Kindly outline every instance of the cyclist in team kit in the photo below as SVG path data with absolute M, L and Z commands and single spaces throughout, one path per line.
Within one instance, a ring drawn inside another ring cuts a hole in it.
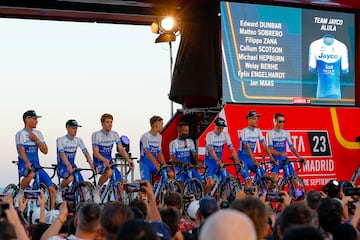
M 94 190 L 94 202 L 100 202 L 100 191 L 102 186 L 112 175 L 113 171 L 115 171 L 116 180 L 123 180 L 122 176 L 120 172 L 117 168 L 111 169 L 111 165 L 113 162 L 112 155 L 112 151 L 114 143 L 115 143 L 118 151 L 130 166 L 132 170 L 134 170 L 134 166 L 122 144 L 118 133 L 112 130 L 113 118 L 111 114 L 106 113 L 101 116 L 101 121 L 102 129 L 93 133 L 92 136 L 92 141 L 93 155 L 94 165 L 97 171 L 101 175 L 96 186 Z
M 163 119 L 159 116 L 154 116 L 150 117 L 150 122 L 151 130 L 143 134 L 140 140 L 140 170 L 141 180 L 146 180 L 152 183 L 152 174 L 156 174 L 160 169 L 160 164 L 165 164 L 165 160 L 163 155 L 161 146 L 162 144 L 162 136 L 160 133 L 163 128 Z M 168 176 L 173 178 L 174 173 L 168 169 L 167 170 Z
M 42 116 L 38 116 L 34 110 L 28 110 L 23 114 L 24 128 L 16 133 L 16 146 L 18 154 L 18 168 L 19 176 L 23 177 L 21 181 L 19 191 L 14 200 L 15 205 L 17 205 L 20 198 L 23 194 L 24 189 L 29 186 L 31 180 L 35 177 L 35 173 L 33 167 L 40 166 L 39 160 L 38 149 L 44 154 L 48 154 L 48 148 L 46 144 L 43 136 L 40 131 L 35 129 L 37 127 L 38 119 Z M 53 183 L 48 175 L 44 169 L 38 170 L 40 181 L 48 186 L 50 194 L 51 202 L 51 209 L 55 209 L 55 194 L 56 190 Z
M 78 127 L 82 127 L 76 120 L 72 119 L 66 122 L 67 135 L 57 138 L 56 142 L 57 150 L 57 160 L 58 168 L 57 173 L 59 177 L 63 179 L 56 193 L 56 203 L 60 203 L 63 201 L 62 196 L 62 190 L 71 183 L 74 179 L 72 174 L 73 168 L 77 168 L 77 165 L 75 163 L 75 158 L 78 146 L 80 148 L 86 159 L 91 169 L 95 170 L 91 157 L 82 139 L 82 138 L 76 136 Z M 80 172 L 76 172 L 80 181 L 83 181 L 83 177 Z
M 206 175 L 206 179 L 205 192 L 206 194 L 210 192 L 212 187 L 215 183 L 215 176 L 220 177 L 216 173 L 219 167 L 225 166 L 222 160 L 223 149 L 225 144 L 227 144 L 232 156 L 236 163 L 240 164 L 240 162 L 232 143 L 230 136 L 228 132 L 223 131 L 227 126 L 223 118 L 216 118 L 214 126 L 214 130 L 210 132 L 206 135 L 206 144 L 205 163 L 205 167 L 207 167 Z
M 184 122 L 179 122 L 177 127 L 178 133 L 178 137 L 170 142 L 169 149 L 170 155 L 172 162 L 176 163 L 180 163 L 186 165 L 192 164 L 197 165 L 198 163 L 198 158 L 194 142 L 193 140 L 189 138 L 189 127 L 188 123 Z M 183 167 L 175 165 L 175 172 L 176 180 L 181 184 L 183 184 L 186 178 L 186 173 L 187 173 Z M 201 182 L 202 180 L 201 176 L 196 169 L 192 168 L 191 171 L 193 177 L 198 178 Z
M 285 121 L 285 116 L 281 113 L 276 113 L 273 120 L 274 124 L 274 128 L 267 133 L 266 137 L 268 145 L 273 156 L 278 162 L 278 164 L 273 166 L 271 171 L 274 179 L 278 182 L 279 177 L 279 173 L 280 169 L 284 169 L 283 161 L 287 159 L 287 144 L 292 152 L 299 160 L 304 161 L 304 159 L 300 156 L 298 152 L 293 145 L 290 135 L 289 131 L 283 129 Z M 294 175 L 295 171 L 292 164 L 288 164 L 289 170 L 290 175 Z
M 248 122 L 248 126 L 240 131 L 239 139 L 240 141 L 239 146 L 238 157 L 244 162 L 244 166 L 240 172 L 245 182 L 246 187 L 251 187 L 251 180 L 249 170 L 254 172 L 258 166 L 261 172 L 261 176 L 265 174 L 265 170 L 260 166 L 260 162 L 255 158 L 254 153 L 255 148 L 258 140 L 259 140 L 267 154 L 269 155 L 271 161 L 276 165 L 279 163 L 274 159 L 269 148 L 268 148 L 261 130 L 257 127 L 258 125 L 258 118 L 262 114 L 257 114 L 255 110 L 250 110 L 246 116 L 247 122 Z

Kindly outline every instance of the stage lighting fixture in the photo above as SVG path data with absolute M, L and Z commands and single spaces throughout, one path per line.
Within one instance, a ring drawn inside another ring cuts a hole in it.
M 172 42 L 176 40 L 176 35 L 178 31 L 179 33 L 179 25 L 177 21 L 172 17 L 165 17 L 163 18 L 159 18 L 154 21 L 151 25 L 151 31 L 156 34 L 160 35 L 155 39 L 155 43 L 169 42 L 170 62 L 170 83 L 172 82 L 173 66 L 172 46 Z M 171 118 L 173 115 L 173 103 L 171 100 L 170 114 Z
M 163 18 L 159 23 L 159 28 L 165 33 L 172 33 L 177 32 L 177 28 L 175 20 L 171 17 L 165 17 L 167 18 Z
M 124 135 L 120 137 L 121 143 L 123 146 L 126 152 L 129 153 L 130 149 L 130 141 L 128 137 Z
M 165 17 L 160 19 L 158 19 L 151 24 L 151 30 L 154 34 L 155 33 L 160 35 L 156 38 L 155 43 L 168 42 L 172 42 L 176 40 L 176 34 L 179 30 L 179 27 L 177 21 L 172 17 Z

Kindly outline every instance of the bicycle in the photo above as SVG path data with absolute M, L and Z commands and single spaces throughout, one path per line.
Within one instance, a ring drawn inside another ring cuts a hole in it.
M 272 177 L 268 175 L 264 174 L 264 176 L 261 171 L 261 165 L 265 165 L 270 163 L 268 162 L 264 161 L 259 163 L 261 164 L 254 169 L 253 173 L 254 175 L 252 178 L 251 182 L 251 186 L 255 187 L 257 189 L 258 195 L 259 196 L 261 196 L 269 192 L 277 192 L 279 191 L 279 187 L 276 180 Z M 242 187 L 245 189 L 245 183 L 242 182 L 241 171 L 243 170 L 242 166 L 236 163 L 231 164 L 236 166 L 236 177 Z M 231 157 L 230 159 L 234 161 Z
M 214 185 L 211 189 L 209 194 L 208 195 L 212 196 L 218 201 L 227 201 L 228 203 L 233 202 L 231 201 L 235 199 L 237 193 L 240 191 L 241 187 L 237 179 L 227 173 L 226 168 L 228 166 L 233 166 L 234 164 L 225 163 L 222 168 L 219 166 L 215 173 L 217 176 L 220 172 L 220 174 L 219 178 L 216 181 Z
M 160 176 L 160 179 L 156 181 L 153 185 L 153 190 L 157 204 L 163 206 L 164 204 L 164 197 L 167 191 L 168 192 L 177 192 L 183 196 L 183 190 L 179 182 L 174 179 L 172 179 L 168 178 L 167 173 L 167 168 L 171 167 L 173 165 L 166 164 L 162 164 L 164 165 L 161 165 L 159 170 L 157 174 L 158 175 Z
M 94 169 L 80 168 L 74 168 L 68 176 L 68 178 L 71 174 L 73 176 L 73 180 L 70 186 L 65 187 L 62 191 L 62 193 L 63 199 L 66 194 L 70 193 L 74 194 L 75 198 L 74 200 L 75 200 L 76 205 L 78 205 L 83 202 L 94 202 L 93 190 L 96 183 L 95 177 L 97 173 L 92 170 Z M 89 180 L 93 179 L 93 183 L 92 183 L 88 181 L 80 181 L 79 173 L 82 171 L 92 171 L 92 175 L 89 179 L 88 177 Z M 52 166 L 56 166 L 58 165 L 54 165 Z M 60 183 L 60 179 L 59 177 L 59 181 Z
M 204 185 L 202 181 L 201 181 L 197 178 L 193 177 L 193 172 L 192 174 L 193 169 L 198 169 L 198 167 L 194 165 L 190 164 L 177 163 L 173 162 L 172 163 L 172 164 L 180 166 L 181 168 L 180 174 L 184 174 L 185 178 L 183 186 L 183 197 L 184 201 L 183 207 L 183 211 L 188 218 L 188 214 L 187 209 L 192 200 L 200 200 L 205 194 Z
M 289 165 L 293 162 L 300 162 L 300 166 L 297 170 L 301 169 L 305 161 L 301 160 L 291 160 L 287 159 L 283 161 L 283 170 L 284 174 L 283 175 L 280 179 L 278 183 L 280 190 L 282 190 L 287 191 L 290 196 L 294 200 L 299 201 L 305 199 L 306 195 L 306 187 L 303 181 L 299 176 L 295 174 L 291 175 L 289 169 Z
M 45 200 L 46 198 L 45 208 L 50 211 L 51 205 L 52 201 L 51 203 L 50 192 L 48 186 L 41 182 L 40 183 L 39 170 L 42 169 L 49 169 L 53 170 L 53 175 L 52 173 L 51 179 L 55 176 L 57 167 L 51 166 L 53 167 L 32 166 L 33 172 L 34 170 L 35 175 L 34 180 L 33 178 L 32 183 L 27 189 L 37 190 L 41 190 L 44 194 Z M 16 195 L 19 191 L 21 182 L 21 177 L 18 173 L 18 183 L 17 185 L 12 183 L 7 185 L 3 190 L 3 194 L 11 194 L 14 199 Z M 12 161 L 13 164 L 18 165 L 18 161 Z
M 127 195 L 126 191 L 123 191 L 123 184 L 125 181 L 116 180 L 116 175 L 114 169 L 118 166 L 124 166 L 124 163 L 111 163 L 110 167 L 113 171 L 108 183 L 103 185 L 100 191 L 100 200 L 99 204 L 104 204 L 108 202 L 119 201 L 123 201 L 126 205 L 129 201 L 129 195 Z M 128 174 L 130 173 L 132 169 L 130 167 L 123 177 L 127 178 Z M 94 184 L 96 182 L 95 178 L 94 180 Z

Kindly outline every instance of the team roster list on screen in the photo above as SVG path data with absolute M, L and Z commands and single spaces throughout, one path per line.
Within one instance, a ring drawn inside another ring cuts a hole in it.
M 223 97 L 225 102 L 287 103 L 343 105 L 354 105 L 355 85 L 355 18 L 354 13 L 349 13 L 275 6 L 228 2 L 221 2 L 223 69 Z

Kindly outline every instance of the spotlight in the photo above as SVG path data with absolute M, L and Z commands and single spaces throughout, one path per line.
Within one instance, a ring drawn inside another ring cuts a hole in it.
M 163 19 L 158 23 L 160 23 L 159 26 L 161 30 L 165 33 L 172 33 L 177 32 L 177 27 L 175 22 L 173 18 L 171 17 L 167 17 Z
M 158 19 L 151 24 L 151 30 L 154 34 L 155 33 L 160 35 L 155 39 L 155 43 L 167 42 L 169 43 L 170 61 L 170 84 L 172 81 L 173 67 L 172 46 L 172 42 L 176 40 L 176 34 L 179 30 L 179 25 L 175 19 L 171 17 L 165 17 L 161 19 Z M 171 100 L 171 118 L 173 115 L 173 103 Z
M 151 24 L 151 30 L 154 34 L 155 33 L 160 35 L 156 38 L 155 43 L 166 42 L 172 42 L 176 40 L 176 34 L 179 30 L 179 27 L 177 21 L 172 17 L 165 17 L 161 19 L 158 19 Z

